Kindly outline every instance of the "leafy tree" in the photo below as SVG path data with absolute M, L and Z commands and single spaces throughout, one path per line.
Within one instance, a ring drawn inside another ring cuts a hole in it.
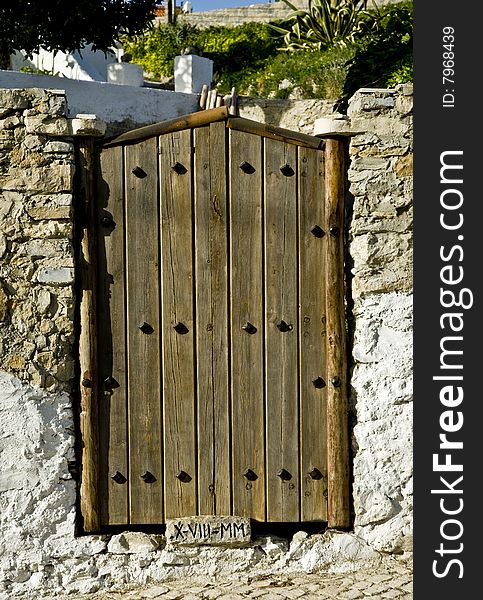
M 134 34 L 150 26 L 156 0 L 13 0 L 9 2 L 2 2 L 0 9 L 0 67 L 8 68 L 10 54 L 15 50 L 22 50 L 30 54 L 42 47 L 48 50 L 74 51 L 82 48 L 91 43 L 95 49 L 106 52 L 122 34 Z

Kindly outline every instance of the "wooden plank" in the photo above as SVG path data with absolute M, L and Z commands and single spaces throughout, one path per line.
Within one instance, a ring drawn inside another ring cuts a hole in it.
M 195 129 L 195 224 L 197 335 L 198 434 L 199 514 L 229 515 L 231 511 L 230 476 L 230 431 L 229 390 L 227 278 L 227 203 L 225 162 L 225 123 L 213 123 L 208 127 Z
M 262 166 L 260 137 L 232 130 L 230 134 L 230 190 L 231 290 L 232 416 L 233 514 L 240 516 L 247 516 L 260 521 L 265 521 L 265 484 L 263 362 L 264 317 L 263 310 L 262 218 Z M 248 322 L 258 329 L 252 335 L 241 328 Z M 257 478 L 251 481 L 243 475 L 250 468 Z M 247 162 L 246 172 L 239 166 Z
M 127 307 L 128 377 L 129 413 L 130 504 L 131 523 L 142 524 L 163 522 L 163 476 L 161 458 L 161 413 L 159 349 L 160 341 L 159 288 L 158 187 L 157 182 L 157 139 L 152 139 L 125 148 L 126 231 Z M 140 329 L 144 323 L 148 325 Z
M 80 140 L 77 149 L 77 165 L 79 172 L 79 209 L 81 228 L 78 262 L 81 286 L 80 297 L 80 322 L 79 351 L 80 381 L 80 425 L 82 441 L 82 474 L 80 490 L 80 505 L 84 530 L 88 532 L 97 531 L 100 526 L 99 481 L 99 428 L 98 393 L 96 291 L 97 277 L 96 268 L 95 187 L 96 181 L 94 147 L 92 138 Z
M 165 467 L 165 518 L 197 514 L 196 424 L 195 345 L 196 333 L 195 329 L 193 300 L 194 288 L 192 201 L 191 130 L 163 135 L 160 139 L 160 168 L 161 180 L 160 187 L 162 243 L 163 339 L 163 360 Z M 179 333 L 173 328 L 181 323 L 188 331 Z M 172 167 L 179 164 L 177 171 Z
M 228 111 L 227 107 L 223 106 L 214 109 L 201 111 L 173 119 L 135 129 L 117 136 L 103 140 L 102 144 L 104 148 L 122 144 L 133 144 L 145 139 L 191 128 L 203 126 L 212 122 L 225 120 L 228 116 Z
M 344 143 L 342 139 L 333 138 L 326 141 L 326 225 L 328 229 L 335 227 L 339 232 L 327 237 L 326 300 L 327 330 L 327 367 L 328 379 L 327 398 L 328 474 L 328 527 L 339 528 L 346 528 L 350 527 L 349 478 L 348 404 L 344 285 L 344 254 L 343 237 L 345 188 Z
M 121 146 L 101 152 L 100 161 L 101 169 L 98 185 L 97 224 L 98 238 L 97 252 L 98 262 L 98 289 L 99 373 L 101 385 L 100 419 L 101 429 L 101 491 L 102 525 L 129 524 L 129 489 L 128 472 L 126 347 L 125 330 L 126 324 L 125 301 L 124 211 L 124 191 L 123 150 Z
M 226 124 L 228 128 L 239 131 L 241 131 L 268 138 L 298 145 L 299 146 L 318 149 L 324 146 L 325 141 L 321 139 L 301 133 L 288 130 L 282 128 L 261 123 L 240 117 L 235 117 L 230 114 Z
M 265 192 L 265 283 L 266 339 L 265 359 L 267 467 L 267 521 L 298 521 L 300 484 L 299 471 L 298 341 L 297 236 L 297 148 L 292 144 L 266 139 L 264 144 Z
M 299 269 L 300 327 L 299 338 L 301 446 L 301 521 L 327 520 L 327 433 L 327 388 L 325 339 L 326 335 L 325 312 L 325 274 L 326 270 L 325 253 L 327 238 L 324 204 L 324 152 L 317 150 L 299 148 Z

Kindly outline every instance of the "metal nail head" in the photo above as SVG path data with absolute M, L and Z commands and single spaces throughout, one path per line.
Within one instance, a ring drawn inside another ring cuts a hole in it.
M 284 481 L 288 481 L 293 478 L 292 477 L 291 473 L 286 470 L 287 469 L 282 468 L 277 474 L 278 477 Z
M 176 476 L 182 483 L 189 483 L 192 479 L 190 475 L 184 471 L 182 470 L 180 470 Z
M 116 471 L 111 477 L 111 479 L 115 482 L 119 484 L 123 484 L 126 483 L 127 480 L 125 476 L 123 475 L 118 471 Z
M 255 334 L 257 331 L 257 329 L 252 323 L 248 322 L 241 327 L 247 333 L 251 335 Z
M 291 331 L 293 330 L 293 326 L 292 324 L 288 324 L 283 320 L 282 320 L 278 323 L 277 324 L 277 328 L 282 332 L 286 332 Z
M 152 334 L 154 331 L 153 327 L 149 324 L 147 322 L 143 322 L 140 326 L 139 324 L 139 328 L 143 333 L 148 334 Z
M 280 167 L 280 170 L 284 176 L 289 177 L 293 176 L 295 173 L 292 167 L 287 163 Z
M 183 335 L 187 334 L 189 331 L 189 330 L 185 324 L 181 322 L 178 322 L 173 328 L 178 334 Z
M 311 232 L 315 237 L 320 238 L 324 237 L 325 233 L 324 231 L 319 225 L 315 225 L 311 230 Z
M 320 389 L 324 388 L 326 385 L 326 384 L 323 378 L 319 376 L 315 379 L 312 382 L 315 388 Z
M 147 174 L 141 167 L 137 166 L 132 169 L 133 176 L 134 174 L 136 177 L 141 179 L 146 177 L 147 175 Z
M 141 480 L 142 478 L 144 482 L 149 484 L 153 483 L 157 480 L 155 476 L 150 472 L 149 471 L 145 471 L 145 473 L 141 475 Z
M 249 481 L 255 481 L 258 477 L 254 471 L 252 469 L 248 468 L 244 471 L 243 476 Z

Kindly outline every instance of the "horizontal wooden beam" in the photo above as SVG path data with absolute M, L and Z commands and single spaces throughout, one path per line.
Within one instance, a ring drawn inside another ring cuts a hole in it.
M 145 139 L 156 136 L 191 128 L 204 126 L 214 122 L 226 120 L 229 114 L 226 106 L 200 111 L 170 120 L 165 121 L 135 129 L 110 139 L 104 140 L 102 143 L 103 147 L 110 147 L 123 144 L 133 144 Z
M 227 121 L 227 128 L 254 134 L 268 138 L 294 144 L 305 147 L 316 149 L 320 149 L 324 147 L 326 141 L 309 135 L 288 130 L 278 127 L 268 125 L 240 117 L 235 117 L 231 116 Z

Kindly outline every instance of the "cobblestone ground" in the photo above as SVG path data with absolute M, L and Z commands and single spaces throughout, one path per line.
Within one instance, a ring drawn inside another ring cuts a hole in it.
M 236 581 L 222 581 L 194 580 L 176 581 L 118 592 L 99 592 L 95 594 L 68 596 L 70 600 L 86 599 L 93 600 L 142 600 L 146 599 L 173 600 L 242 600 L 249 599 L 272 600 L 292 599 L 313 600 L 366 600 L 370 599 L 389 600 L 412 600 L 412 572 L 410 568 L 397 564 L 380 568 L 377 573 L 373 571 L 361 571 L 343 574 L 309 574 L 285 576 L 274 576 L 253 578 L 241 577 Z

